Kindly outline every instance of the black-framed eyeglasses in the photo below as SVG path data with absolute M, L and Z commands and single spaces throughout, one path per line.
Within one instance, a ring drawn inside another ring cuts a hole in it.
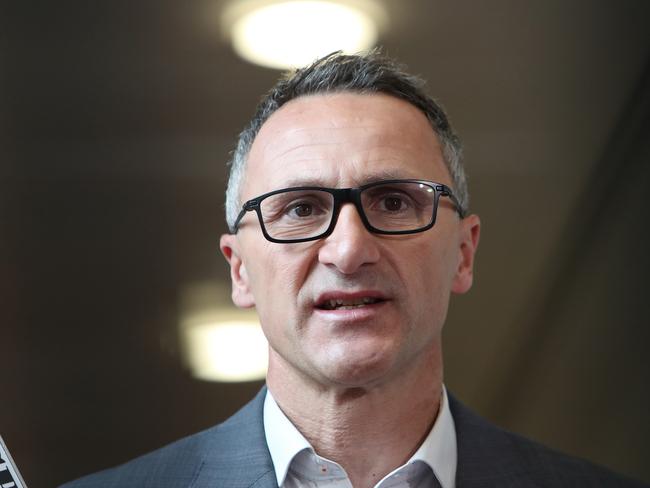
M 434 226 L 440 197 L 449 197 L 461 219 L 465 216 L 463 209 L 449 187 L 443 184 L 425 180 L 407 179 L 397 179 L 380 181 L 353 188 L 336 189 L 312 186 L 305 186 L 282 189 L 263 194 L 244 203 L 231 231 L 234 235 L 238 231 L 240 222 L 247 212 L 256 211 L 264 237 L 269 241 L 276 243 L 295 243 L 321 239 L 331 234 L 335 227 L 341 206 L 345 203 L 353 203 L 366 229 L 372 233 L 392 235 L 410 234 L 426 231 Z

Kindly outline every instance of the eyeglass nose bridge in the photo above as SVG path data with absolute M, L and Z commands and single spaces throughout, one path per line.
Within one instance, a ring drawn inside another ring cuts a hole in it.
M 340 189 L 327 189 L 333 195 L 333 204 L 331 221 L 329 227 L 322 236 L 324 238 L 332 234 L 336 226 L 342 205 L 348 203 L 352 203 L 354 206 L 366 230 L 372 234 L 376 231 L 368 220 L 362 205 L 360 195 L 363 188 L 344 188 Z

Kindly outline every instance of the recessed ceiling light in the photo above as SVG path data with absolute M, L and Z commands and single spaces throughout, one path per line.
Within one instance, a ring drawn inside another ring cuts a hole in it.
M 194 377 L 205 380 L 227 382 L 237 382 L 259 380 L 264 378 L 266 374 L 268 358 L 268 349 L 267 342 L 258 323 L 242 321 L 195 323 L 184 327 L 184 339 L 186 351 L 186 359 Z
M 225 11 L 222 18 L 225 31 L 229 33 L 234 50 L 245 59 L 260 65 L 281 69 L 303 66 L 326 54 L 339 50 L 350 54 L 369 49 L 375 45 L 380 31 L 387 21 L 385 13 L 376 2 L 368 0 L 279 0 L 275 1 L 249 0 L 232 3 Z
M 182 287 L 180 295 L 181 318 L 179 328 L 184 362 L 194 377 L 205 380 L 227 382 L 237 382 L 259 380 L 265 378 L 268 361 L 268 344 L 261 328 L 256 311 L 236 309 L 230 301 L 230 287 L 212 282 L 195 282 Z

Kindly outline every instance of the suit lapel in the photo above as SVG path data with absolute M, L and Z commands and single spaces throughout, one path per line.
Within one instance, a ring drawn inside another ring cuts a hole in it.
M 263 404 L 267 388 L 263 388 L 254 399 L 228 420 L 216 428 L 215 435 L 209 437 L 204 448 L 205 456 L 191 488 L 214 488 L 218 487 L 239 488 L 278 488 L 273 465 L 266 443 L 263 424 Z
M 537 483 L 531 479 L 519 454 L 517 446 L 513 436 L 486 421 L 465 407 L 450 395 L 450 407 L 454 421 L 457 438 L 458 460 L 456 478 L 456 488 L 485 488 L 497 486 L 502 488 L 529 487 L 537 487 Z

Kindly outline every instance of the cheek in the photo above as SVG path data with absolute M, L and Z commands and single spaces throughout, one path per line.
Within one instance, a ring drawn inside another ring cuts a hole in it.
M 277 321 L 280 315 L 282 320 L 295 309 L 297 299 L 305 277 L 309 270 L 308 261 L 302 253 L 293 252 L 284 245 L 266 243 L 251 250 L 248 271 L 252 290 L 255 298 L 257 310 L 261 319 L 271 322 Z
M 415 257 L 409 261 L 409 274 L 404 278 L 410 291 L 409 306 L 421 311 L 424 320 L 431 320 L 444 321 L 451 292 L 451 288 L 455 274 L 457 256 L 451 248 L 432 244 L 409 250 L 409 255 Z

